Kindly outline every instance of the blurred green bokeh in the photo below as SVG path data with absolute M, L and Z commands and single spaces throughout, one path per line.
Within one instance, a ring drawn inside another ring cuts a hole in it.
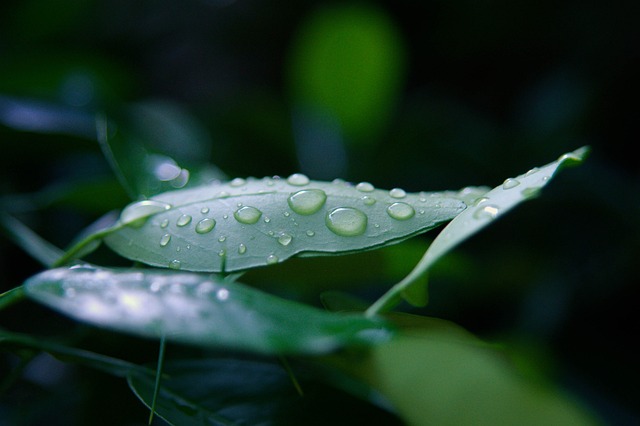
M 146 2 L 123 0 L 8 0 L 0 4 L 0 204 L 57 247 L 67 246 L 78 232 L 111 209 L 121 208 L 129 199 L 97 142 L 96 115 L 110 118 L 125 150 L 169 155 L 181 167 L 204 171 L 206 163 L 218 167 L 201 176 L 287 175 L 299 171 L 318 179 L 340 178 L 415 191 L 460 188 L 467 185 L 497 185 L 505 178 L 588 143 L 593 153 L 584 166 L 563 175 L 536 200 L 472 239 L 436 267 L 430 277 L 430 305 L 418 312 L 451 320 L 486 338 L 502 341 L 516 350 L 522 363 L 545 373 L 611 424 L 622 425 L 638 423 L 637 352 L 631 343 L 638 329 L 635 316 L 640 239 L 637 158 L 630 151 L 637 138 L 634 88 L 640 71 L 637 47 L 640 3 L 559 2 L 526 0 L 522 2 L 310 2 L 277 4 L 255 1 L 206 0 Z M 58 418 L 53 424 L 86 423 L 99 410 L 106 424 L 121 424 L 144 417 L 144 410 L 123 397 L 121 412 L 103 410 L 104 395 L 128 393 L 126 387 L 67 368 L 47 382 L 27 375 L 0 408 L 0 423 L 10 406 L 38 407 L 39 419 Z M 344 259 L 312 265 L 310 258 L 248 274 L 250 283 L 272 289 L 277 281 L 289 283 L 288 294 L 315 303 L 322 288 L 316 276 L 295 278 L 310 270 L 353 282 L 353 292 L 369 301 L 411 267 L 407 259 L 418 259 L 429 235 L 386 253 L 355 255 L 354 262 L 368 270 L 361 274 L 348 270 Z M 40 317 L 52 314 L 32 305 L 0 311 L 0 328 L 55 336 L 72 324 L 60 318 L 43 325 Z M 0 241 L 0 292 L 7 291 L 42 268 L 3 237 Z M 94 348 L 143 362 L 153 361 L 155 348 L 103 336 L 111 345 L 92 340 Z M 57 386 L 73 388 L 82 398 L 56 406 L 61 397 Z M 122 262 L 104 250 L 94 256 L 106 266 Z M 0 377 L 18 362 L 10 357 L 0 359 Z M 60 365 L 45 359 L 47 369 Z

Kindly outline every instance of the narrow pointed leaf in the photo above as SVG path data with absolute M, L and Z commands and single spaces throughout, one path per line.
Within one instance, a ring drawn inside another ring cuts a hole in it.
M 273 296 L 245 286 L 210 275 L 160 270 L 110 269 L 79 266 L 45 271 L 29 279 L 25 284 L 25 291 L 28 296 L 52 308 L 81 321 L 107 328 L 154 338 L 166 336 L 166 340 L 208 347 L 224 347 L 263 353 L 325 353 L 349 344 L 368 344 L 387 339 L 391 332 L 381 321 L 368 319 L 361 315 L 346 315 L 334 314 Z
M 404 279 L 393 287 L 367 310 L 370 315 L 392 308 L 400 299 L 400 295 L 416 292 L 410 289 L 411 286 L 420 285 L 418 281 L 434 263 L 460 243 L 485 227 L 520 203 L 536 196 L 555 174 L 564 167 L 581 163 L 586 157 L 589 151 L 586 146 L 573 152 L 562 155 L 555 161 L 542 167 L 533 169 L 522 175 L 505 180 L 503 184 L 493 189 L 474 201 L 472 205 L 454 219 L 440 232 L 414 270 Z M 411 302 L 412 298 L 407 299 Z
M 235 179 L 227 183 L 216 183 L 196 188 L 168 192 L 129 206 L 122 212 L 120 223 L 126 225 L 106 237 L 105 241 L 114 250 L 125 257 L 155 266 L 176 268 L 193 271 L 229 272 L 276 263 L 296 255 L 304 256 L 348 253 L 377 248 L 397 242 L 428 230 L 451 219 L 464 210 L 466 193 L 443 192 L 407 194 L 399 188 L 389 191 L 374 189 L 371 184 L 363 183 L 354 186 L 340 181 L 329 182 L 311 181 L 305 175 L 295 174 L 287 178 Z

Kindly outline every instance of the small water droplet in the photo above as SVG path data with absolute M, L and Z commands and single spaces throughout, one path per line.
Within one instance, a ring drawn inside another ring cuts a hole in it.
M 271 254 L 267 257 L 266 262 L 266 263 L 270 265 L 273 264 L 277 263 L 279 260 L 279 259 L 276 255 L 272 254 Z
M 230 294 L 228 289 L 222 288 L 216 292 L 216 298 L 221 301 L 224 301 L 228 299 Z
M 164 229 L 165 227 L 166 229 L 169 224 L 169 220 L 168 219 L 164 219 L 160 224 L 160 227 Z
M 275 184 L 274 180 L 273 179 L 269 177 L 265 177 L 263 180 L 264 183 L 268 186 L 274 186 Z
M 218 239 L 219 242 L 224 242 L 226 240 L 226 236 L 220 236 Z
M 355 188 L 359 191 L 362 192 L 370 192 L 374 191 L 375 188 L 371 183 L 367 182 L 361 182 L 357 184 Z
M 376 199 L 370 196 L 366 195 L 367 196 L 363 196 L 361 199 L 365 205 L 370 206 L 375 204 L 376 203 Z
M 164 247 L 168 245 L 171 239 L 171 235 L 169 234 L 165 234 L 161 237 L 160 242 L 160 246 Z
M 195 231 L 199 234 L 204 234 L 210 232 L 215 226 L 216 222 L 214 219 L 210 218 L 205 218 L 198 222 L 195 228 Z
M 306 175 L 299 173 L 294 173 L 287 178 L 287 182 L 291 185 L 296 186 L 303 186 L 309 184 L 310 180 L 309 179 Z
M 178 219 L 175 226 L 182 227 L 186 226 L 191 222 L 192 218 L 190 215 L 182 214 Z
M 226 255 L 226 251 L 224 249 L 220 249 L 222 250 L 219 250 L 218 255 L 220 257 L 225 257 Z
M 257 222 L 260 218 L 262 214 L 260 210 L 254 207 L 248 206 L 244 206 L 234 212 L 234 216 L 237 221 L 244 224 L 253 224 Z
M 246 182 L 246 180 L 242 178 L 238 177 L 230 181 L 229 185 L 232 187 L 238 187 L 243 186 Z
M 270 223 L 271 219 L 270 218 L 265 216 L 264 218 L 264 222 L 266 223 Z
M 492 219 L 496 217 L 498 215 L 499 211 L 499 207 L 498 207 L 494 205 L 486 205 L 486 206 L 479 208 L 473 213 L 473 217 L 477 219 L 487 218 Z
M 327 197 L 325 191 L 318 189 L 309 189 L 296 192 L 290 195 L 287 201 L 291 209 L 296 213 L 303 215 L 310 215 L 320 210 L 325 203 Z
M 368 219 L 366 215 L 361 211 L 357 209 L 349 207 L 340 207 L 334 209 L 327 213 L 325 220 L 326 226 L 337 235 L 344 236 L 356 236 L 364 234 L 366 230 Z
M 191 249 L 191 245 L 189 244 L 187 244 L 186 247 L 187 250 L 190 250 Z
M 472 206 L 476 207 L 477 206 L 481 204 L 485 203 L 490 200 L 489 199 L 488 197 L 480 197 L 473 201 Z
M 411 218 L 415 215 L 415 211 L 413 207 L 408 204 L 401 202 L 397 202 L 392 204 L 387 208 L 387 212 L 389 216 L 397 220 L 407 220 Z
M 539 168 L 535 167 L 526 172 L 524 176 L 527 177 L 532 175 L 538 172 L 539 170 Z
M 171 208 L 170 204 L 153 200 L 144 200 L 128 205 L 122 212 L 120 216 L 120 221 L 122 224 L 134 227 L 141 227 L 146 222 L 147 218 L 157 213 L 167 210 Z
M 199 211 L 203 214 L 208 214 L 210 210 L 208 207 L 204 207 Z
M 287 246 L 292 242 L 293 238 L 291 235 L 284 233 L 282 233 L 278 238 L 278 243 L 284 246 Z
M 282 214 L 286 217 L 289 217 L 290 215 L 291 214 L 287 211 L 286 211 Z
M 507 190 L 515 187 L 519 185 L 520 185 L 520 181 L 514 178 L 507 178 L 504 182 L 502 186 L 504 190 Z
M 394 188 L 389 191 L 389 196 L 393 198 L 400 199 L 406 197 L 407 194 L 406 193 L 403 189 L 399 188 Z
M 246 245 L 241 243 L 238 247 L 238 252 L 239 254 L 243 254 L 246 253 L 247 249 Z
M 307 230 L 306 233 L 307 236 L 312 237 L 316 234 L 315 233 L 313 230 Z
M 169 268 L 172 269 L 177 270 L 181 268 L 181 262 L 178 260 L 172 260 L 169 264 Z

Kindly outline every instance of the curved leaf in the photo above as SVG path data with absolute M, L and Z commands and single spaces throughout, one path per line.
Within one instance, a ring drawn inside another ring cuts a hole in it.
M 149 337 L 165 336 L 171 341 L 210 347 L 224 347 L 263 353 L 326 353 L 345 345 L 374 343 L 385 340 L 391 335 L 390 329 L 378 319 L 368 319 L 359 314 L 348 315 L 334 314 L 273 296 L 248 287 L 212 275 L 158 270 L 122 269 L 109 269 L 84 266 L 47 270 L 27 280 L 24 287 L 27 296 L 76 319 L 103 327 Z
M 226 183 L 216 183 L 191 189 L 167 192 L 129 206 L 122 211 L 119 228 L 105 237 L 105 241 L 114 250 L 125 257 L 156 266 L 195 271 L 228 272 L 276 263 L 295 255 L 316 255 L 354 252 L 382 247 L 426 231 L 456 216 L 466 207 L 464 200 L 472 193 L 474 199 L 485 190 L 454 192 L 409 193 L 397 188 L 390 191 L 375 189 L 369 182 L 353 185 L 340 181 L 328 182 L 312 181 L 299 173 L 286 178 L 244 179 L 238 178 Z
M 438 235 L 428 249 L 423 257 L 410 274 L 392 288 L 369 308 L 367 312 L 372 315 L 391 308 L 404 296 L 409 302 L 413 300 L 403 295 L 416 293 L 411 287 L 419 284 L 420 279 L 434 263 L 460 243 L 485 227 L 520 203 L 538 195 L 540 191 L 557 172 L 565 166 L 579 164 L 585 159 L 589 150 L 586 146 L 572 152 L 564 154 L 555 161 L 539 168 L 533 168 L 526 173 L 515 178 L 506 179 L 503 184 L 495 188 L 473 202 L 471 207 L 467 209 L 450 222 Z

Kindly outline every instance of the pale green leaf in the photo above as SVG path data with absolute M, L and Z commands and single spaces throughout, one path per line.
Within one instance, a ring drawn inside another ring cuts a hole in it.
M 470 203 L 470 207 L 456 217 L 440 232 L 414 270 L 386 293 L 369 308 L 367 312 L 372 315 L 391 308 L 400 300 L 400 295 L 414 293 L 410 286 L 419 285 L 418 280 L 425 275 L 428 270 L 434 263 L 460 243 L 493 222 L 496 218 L 500 217 L 517 205 L 536 196 L 557 172 L 565 166 L 577 164 L 583 161 L 589 151 L 586 146 L 573 152 L 561 155 L 556 161 L 539 168 L 534 168 L 523 174 L 514 178 L 506 179 L 503 184 L 497 187 Z
M 409 193 L 397 188 L 390 191 L 375 189 L 369 182 L 353 185 L 340 181 L 329 182 L 311 181 L 305 175 L 295 174 L 287 178 L 244 179 L 238 178 L 226 183 L 216 183 L 191 189 L 168 192 L 129 206 L 122 212 L 118 228 L 106 236 L 105 241 L 114 250 L 125 257 L 155 266 L 194 271 L 229 272 L 281 262 L 295 255 L 305 256 L 348 253 L 383 247 L 431 229 L 459 214 L 467 206 L 463 200 L 468 195 L 466 190 L 460 193 L 453 192 Z
M 24 286 L 27 296 L 78 320 L 103 327 L 153 338 L 164 336 L 169 341 L 209 347 L 223 347 L 263 353 L 327 353 L 345 345 L 374 343 L 386 340 L 392 331 L 379 319 L 368 319 L 361 315 L 349 315 L 335 314 L 283 299 L 213 275 L 162 270 L 110 269 L 85 266 L 47 270 L 29 279 Z

